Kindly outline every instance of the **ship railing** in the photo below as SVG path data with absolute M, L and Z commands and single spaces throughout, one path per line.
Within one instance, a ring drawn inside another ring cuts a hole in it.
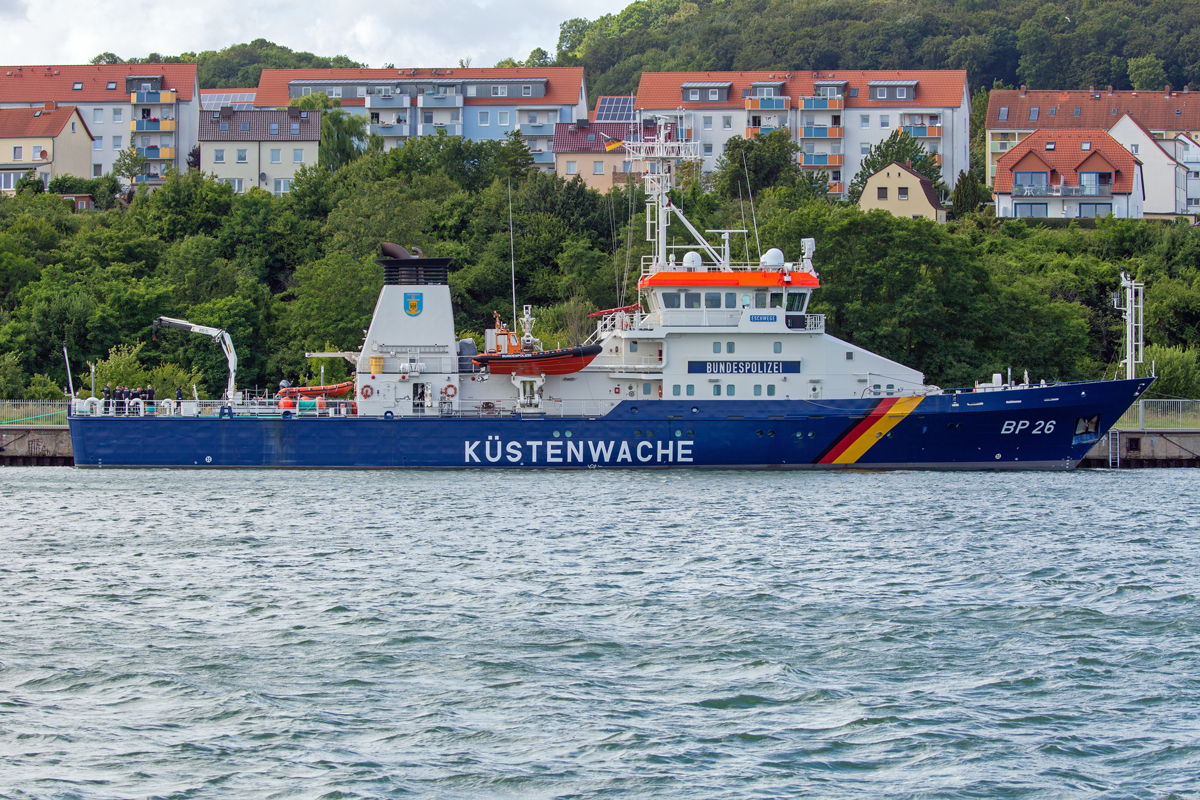
M 584 343 L 590 344 L 619 331 L 649 331 L 658 326 L 658 318 L 656 314 L 645 315 L 640 311 L 632 313 L 620 312 L 605 315 L 598 320 L 596 329 L 590 337 Z
M 778 267 L 764 267 L 761 262 L 749 261 L 744 262 L 732 261 L 728 264 L 703 263 L 699 269 L 686 269 L 680 261 L 662 263 L 655 255 L 646 255 L 641 257 L 641 275 L 650 275 L 661 271 L 674 272 L 761 272 L 765 269 L 778 272 Z M 797 262 L 793 267 L 793 271 L 801 272 L 800 266 Z
M 743 311 L 739 310 L 719 310 L 696 309 L 692 310 L 664 310 L 660 312 L 663 327 L 737 327 L 740 323 Z
M 65 400 L 8 400 L 0 401 L 0 425 L 41 426 L 66 426 L 70 402 Z
M 1112 427 L 1121 430 L 1159 430 L 1163 431 L 1200 430 L 1200 400 L 1192 399 L 1144 399 L 1131 406 Z
M 124 402 L 110 401 L 106 406 L 101 398 L 74 401 L 70 412 L 72 416 L 100 416 L 122 419 L 153 417 L 163 418 L 196 417 L 216 418 L 226 416 L 282 417 L 285 412 L 292 416 L 353 416 L 351 398 L 330 399 L 292 401 L 291 407 L 283 407 L 278 399 L 256 398 L 236 403 L 230 403 L 222 400 L 164 399 L 153 402 L 131 401 Z

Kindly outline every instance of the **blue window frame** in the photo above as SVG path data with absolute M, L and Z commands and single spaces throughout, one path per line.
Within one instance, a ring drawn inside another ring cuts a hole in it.
M 1048 204 L 1044 203 L 1014 203 L 1014 217 L 1046 218 L 1048 215 Z

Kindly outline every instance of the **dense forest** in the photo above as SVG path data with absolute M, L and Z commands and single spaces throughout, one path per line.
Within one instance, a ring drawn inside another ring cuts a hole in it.
M 315 378 L 321 363 L 304 357 L 306 351 L 358 349 L 381 283 L 379 242 L 394 241 L 455 259 L 450 280 L 460 335 L 481 336 L 495 310 L 511 309 L 509 219 L 511 195 L 518 302 L 535 304 L 543 341 L 564 343 L 579 338 L 586 313 L 633 297 L 644 237 L 644 198 L 636 188 L 603 194 L 532 168 L 519 141 L 477 142 L 443 136 L 419 138 L 386 153 L 365 152 L 342 168 L 304 167 L 290 194 L 278 197 L 254 188 L 243 195 L 197 172 L 169 176 L 164 187 L 107 210 L 78 213 L 52 194 L 29 191 L 0 200 L 0 396 L 55 397 L 67 380 L 61 347 L 66 342 L 78 386 L 95 363 L 102 379 L 166 389 L 195 381 L 209 396 L 219 395 L 225 372 L 219 348 L 205 337 L 172 331 L 151 338 L 151 320 L 163 314 L 229 329 L 239 353 L 239 385 L 247 388 Z M 822 284 L 812 310 L 828 314 L 830 332 L 922 370 L 934 384 L 960 386 L 1010 367 L 1037 380 L 1113 376 L 1122 327 L 1110 300 L 1123 269 L 1147 282 L 1147 332 L 1156 361 L 1174 372 L 1160 392 L 1193 395 L 1197 392 L 1196 355 L 1200 346 L 1200 227 L 1113 219 L 1055 228 L 969 212 L 948 225 L 900 218 L 814 197 L 804 184 L 782 182 L 758 190 L 753 211 L 762 243 L 795 256 L 804 237 L 815 237 Z M 699 229 L 740 228 L 748 208 L 730 190 L 706 193 L 694 182 L 675 197 Z M 345 362 L 326 360 L 326 379 L 343 377 Z M 754 236 L 739 242 L 740 256 L 758 257 Z M 683 242 L 686 230 L 668 232 Z

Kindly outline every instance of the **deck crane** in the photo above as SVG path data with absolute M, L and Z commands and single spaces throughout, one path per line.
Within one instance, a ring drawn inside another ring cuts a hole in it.
M 213 341 L 219 344 L 227 359 L 229 374 L 226 392 L 224 398 L 228 402 L 233 402 L 235 398 L 235 379 L 237 364 L 237 356 L 230 335 L 223 329 L 215 328 L 199 325 L 183 320 L 159 316 L 152 324 L 152 340 L 159 327 L 181 329 L 211 337 Z

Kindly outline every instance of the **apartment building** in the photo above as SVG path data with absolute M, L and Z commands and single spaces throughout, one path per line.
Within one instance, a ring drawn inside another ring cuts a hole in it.
M 553 143 L 556 174 L 570 180 L 578 175 L 589 187 L 606 193 L 615 185 L 627 183 L 633 176 L 631 160 L 624 146 L 619 144 L 631 136 L 640 137 L 656 131 L 652 121 L 646 129 L 640 129 L 640 125 L 631 126 L 630 122 L 593 122 L 584 119 L 573 122 L 561 122 L 556 125 Z M 597 106 L 603 106 L 605 98 L 601 98 Z M 629 101 L 632 106 L 632 98 L 619 98 Z
M 84 119 L 75 106 L 61 106 L 50 100 L 40 108 L 16 108 L 0 109 L 0 192 L 11 196 L 20 178 L 32 168 L 46 187 L 53 178 L 61 175 L 88 176 L 92 136 Z
M 156 183 L 168 168 L 185 169 L 187 154 L 196 143 L 199 118 L 199 93 L 196 64 L 119 64 L 115 65 L 81 65 L 0 67 L 0 108 L 39 108 L 49 101 L 77 106 L 92 135 L 92 149 L 87 176 L 99 176 L 112 171 L 113 164 L 119 153 L 132 145 L 148 160 L 147 172 L 136 181 Z
M 1111 214 L 1119 218 L 1143 218 L 1144 186 L 1141 162 L 1105 130 L 1098 129 L 1038 130 L 1027 135 L 999 159 L 993 186 L 997 217 L 1067 218 L 1101 217 Z
M 325 69 L 263 70 L 254 103 L 260 108 L 285 107 L 293 100 L 321 91 L 338 100 L 347 112 L 368 115 L 371 131 L 383 137 L 386 150 L 395 147 L 414 136 L 445 134 L 477 140 L 499 140 L 515 130 L 525 139 L 539 168 L 554 171 L 553 138 L 556 123 L 587 118 L 587 91 L 582 67 L 536 68 L 371 69 Z
M 996 175 L 998 163 L 1005 153 L 1036 130 L 1083 129 L 1111 130 L 1125 115 L 1131 116 L 1156 139 L 1172 140 L 1180 135 L 1193 143 L 1184 162 L 1194 171 L 1200 171 L 1200 135 L 1200 101 L 1192 101 L 1188 87 L 1175 92 L 1167 88 L 1157 91 L 1113 90 L 1111 86 L 1101 90 L 1030 90 L 1023 87 L 1013 90 L 992 90 L 989 96 L 985 138 L 989 152 L 989 185 Z M 1195 198 L 1200 207 L 1200 176 L 1186 191 L 1187 198 Z M 1164 203 L 1155 198 L 1156 208 Z
M 1146 218 L 1170 218 L 1200 211 L 1200 207 L 1188 208 L 1187 199 L 1188 170 L 1181 158 L 1184 151 L 1180 147 L 1177 155 L 1177 144 L 1186 144 L 1186 139 L 1181 136 L 1170 139 L 1159 139 L 1133 116 L 1126 112 L 1108 131 L 1110 135 L 1141 163 L 1145 195 L 1142 214 Z
M 690 136 L 701 144 L 704 171 L 711 173 L 731 136 L 755 137 L 783 127 L 802 148 L 800 159 L 805 169 L 827 171 L 831 195 L 842 195 L 858 170 L 862 156 L 900 127 L 918 139 L 940 162 L 945 185 L 953 186 L 959 171 L 968 169 L 970 98 L 965 70 L 857 71 L 842 70 L 814 72 L 732 72 L 642 73 L 637 95 L 637 108 L 642 115 L 685 113 Z
M 928 219 L 944 224 L 948 215 L 939 199 L 932 183 L 927 177 L 911 169 L 911 166 L 893 162 L 867 179 L 858 206 L 864 210 L 884 210 L 894 215 L 916 219 Z
M 301 165 L 317 165 L 321 128 L 319 111 L 302 110 L 294 107 L 278 110 L 236 110 L 228 105 L 214 111 L 205 111 L 200 121 L 201 170 L 231 185 L 238 194 L 256 186 L 280 196 L 289 192 L 295 172 Z

